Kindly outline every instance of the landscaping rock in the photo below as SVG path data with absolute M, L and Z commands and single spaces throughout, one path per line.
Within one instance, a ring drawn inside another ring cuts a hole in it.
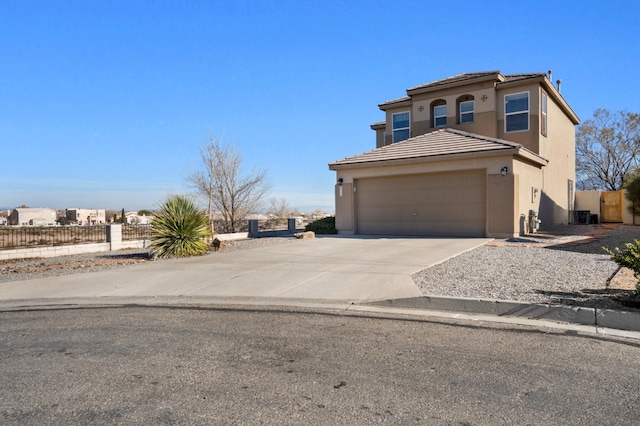
M 311 231 L 307 231 L 303 232 L 294 234 L 294 237 L 298 239 L 310 239 L 315 238 L 315 232 Z

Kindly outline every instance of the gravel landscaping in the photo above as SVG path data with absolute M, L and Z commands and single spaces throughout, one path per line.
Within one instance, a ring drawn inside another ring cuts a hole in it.
M 498 240 L 416 273 L 412 277 L 421 290 L 426 295 L 524 301 L 535 303 L 558 304 L 615 309 L 635 309 L 631 299 L 631 292 L 634 287 L 629 285 L 628 274 L 624 284 L 617 281 L 610 282 L 618 270 L 617 266 L 604 251 L 602 247 L 623 248 L 626 243 L 640 238 L 640 227 L 626 226 L 607 226 L 577 225 L 561 227 L 536 235 L 516 239 Z M 631 285 L 635 282 L 631 274 Z M 590 236 L 590 233 L 601 235 Z
M 630 302 L 635 279 L 627 273 L 621 281 L 621 272 L 611 281 L 618 270 L 617 266 L 603 250 L 602 246 L 624 248 L 624 244 L 640 238 L 640 227 L 601 225 L 577 225 L 556 228 L 550 231 L 515 239 L 496 240 L 486 245 L 414 274 L 412 278 L 425 295 L 507 300 L 617 309 L 636 310 L 636 306 Z M 160 262 L 164 259 L 153 259 L 149 250 L 136 249 L 50 258 L 0 261 L 0 283 L 14 281 L 127 267 L 131 265 L 151 261 Z M 291 242 L 292 238 L 276 237 L 226 242 L 222 252 L 226 252 Z M 206 256 L 216 256 L 218 252 L 211 252 Z

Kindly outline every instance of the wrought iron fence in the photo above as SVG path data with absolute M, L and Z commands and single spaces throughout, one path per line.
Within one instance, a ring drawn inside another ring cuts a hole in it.
M 105 226 L 61 226 L 39 227 L 3 227 L 0 227 L 0 249 L 5 249 L 20 248 L 38 246 L 53 246 L 71 244 L 94 243 L 106 242 L 106 237 Z
M 0 226 L 0 249 L 12 249 L 43 246 L 55 246 L 106 242 L 106 225 L 97 225 L 95 226 L 54 226 L 42 227 L 28 226 L 22 227 L 4 226 Z M 124 225 L 122 228 L 122 241 L 141 240 L 145 240 L 150 238 L 150 225 Z
M 143 225 L 123 225 L 122 230 L 122 241 L 141 240 L 146 240 L 150 239 L 150 233 L 151 225 L 147 224 Z

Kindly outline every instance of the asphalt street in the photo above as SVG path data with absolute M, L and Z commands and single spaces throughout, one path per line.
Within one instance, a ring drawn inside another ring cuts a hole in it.
M 448 324 L 417 320 L 355 316 L 329 311 L 322 313 L 285 312 L 276 310 L 129 306 L 120 307 L 0 311 L 0 421 L 3 425 L 112 424 L 368 424 L 376 423 L 445 425 L 556 424 L 640 424 L 639 342 L 534 330 L 515 326 Z

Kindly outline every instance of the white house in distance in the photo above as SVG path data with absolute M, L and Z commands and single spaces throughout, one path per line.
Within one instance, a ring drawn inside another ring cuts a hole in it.
M 31 226 L 36 226 L 55 225 L 57 216 L 56 214 L 56 210 L 51 208 L 15 208 L 10 214 L 8 220 L 8 225 Z
M 106 223 L 106 214 L 104 209 L 89 209 L 69 208 L 65 210 L 65 216 L 67 220 L 75 222 L 79 225 L 93 225 L 102 224 Z
M 136 212 L 135 211 L 133 212 L 129 212 L 125 213 L 126 221 L 127 224 L 145 225 L 150 224 L 152 219 L 153 219 L 153 216 L 140 215 Z

